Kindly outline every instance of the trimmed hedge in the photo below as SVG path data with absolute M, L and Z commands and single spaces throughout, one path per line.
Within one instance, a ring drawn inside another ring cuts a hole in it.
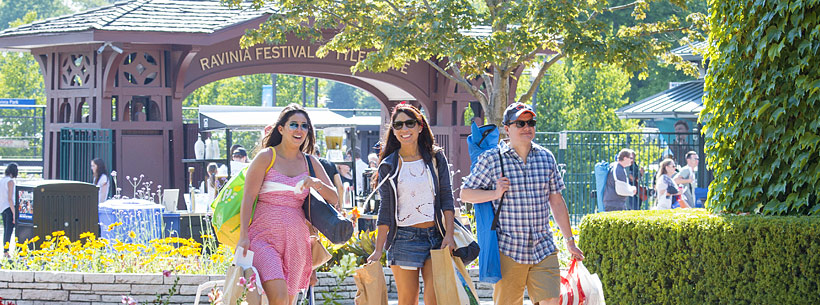
M 714 215 L 702 209 L 685 210 L 677 209 L 661 211 L 634 211 L 591 214 L 584 218 L 580 226 L 581 233 L 580 246 L 586 256 L 585 264 L 592 273 L 598 273 L 603 284 L 608 304 L 820 304 L 820 217 L 806 216 Z

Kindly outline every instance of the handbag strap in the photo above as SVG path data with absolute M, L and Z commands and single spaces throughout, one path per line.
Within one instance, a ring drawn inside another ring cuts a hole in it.
M 506 192 L 501 196 L 499 200 L 498 209 L 494 212 L 494 216 L 492 224 L 490 229 L 495 231 L 498 227 L 499 220 L 499 216 L 503 202 L 504 196 Z M 504 168 L 503 156 L 501 154 L 500 148 L 498 152 L 498 153 L 501 171 L 501 177 L 505 177 Z
M 315 178 L 315 172 L 312 163 L 308 154 L 304 154 L 310 176 Z M 306 219 L 310 222 L 312 227 L 312 221 L 311 217 L 312 213 L 311 212 L 311 208 L 312 204 L 308 203 L 308 214 L 306 215 Z M 307 194 L 306 200 L 310 201 L 311 197 L 310 193 Z M 310 192 L 310 190 L 307 191 Z

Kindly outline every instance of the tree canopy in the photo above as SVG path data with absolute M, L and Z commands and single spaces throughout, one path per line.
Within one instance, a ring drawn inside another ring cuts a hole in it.
M 579 2 L 531 0 L 513 1 L 486 0 L 482 2 L 461 0 L 428 1 L 424 0 L 388 0 L 374 1 L 352 0 L 254 0 L 252 6 L 259 8 L 269 5 L 277 12 L 257 29 L 248 31 L 241 41 L 243 48 L 262 43 L 284 44 L 289 34 L 324 45 L 316 53 L 321 56 L 330 51 L 342 52 L 366 49 L 371 50 L 365 59 L 352 67 L 352 72 L 367 70 L 378 72 L 400 67 L 410 61 L 424 61 L 465 89 L 480 102 L 492 123 L 500 124 L 501 115 L 508 102 L 511 81 L 525 68 L 535 66 L 539 70 L 532 83 L 538 84 L 548 69 L 562 58 L 570 58 L 581 64 L 594 66 L 610 64 L 629 72 L 636 72 L 645 77 L 649 61 L 662 58 L 692 74 L 696 73 L 695 67 L 668 53 L 673 44 L 669 33 L 683 33 L 690 39 L 703 39 L 700 33 L 706 17 L 701 13 L 693 13 L 682 19 L 674 15 L 654 22 L 645 20 L 651 1 L 639 1 L 612 6 L 606 1 L 583 1 Z M 616 26 L 601 18 L 618 11 L 631 11 L 632 20 L 627 24 Z M 535 86 L 530 86 L 518 101 L 528 102 L 535 90 Z M 673 0 L 668 2 L 678 7 L 686 7 L 684 0 Z M 242 6 L 242 0 L 222 0 L 234 6 Z M 537 56 L 546 52 L 550 55 L 536 63 Z M 327 31 L 336 32 L 329 39 L 322 35 Z
M 555 64 L 545 76 L 535 98 L 537 106 L 536 111 L 539 118 L 539 131 L 546 131 L 555 132 L 567 130 L 619 131 L 637 128 L 635 120 L 622 120 L 618 118 L 614 111 L 628 103 L 628 99 L 622 97 L 630 88 L 628 75 L 616 66 L 604 65 L 596 68 L 574 64 L 571 60 Z

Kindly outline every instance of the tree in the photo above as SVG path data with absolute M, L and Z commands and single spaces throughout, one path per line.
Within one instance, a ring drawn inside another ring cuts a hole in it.
M 330 101 L 328 102 L 327 107 L 333 109 L 379 109 L 379 102 L 370 94 L 363 90 L 343 83 L 334 82 L 327 92 L 327 95 Z
M 462 0 L 427 1 L 403 0 L 364 1 L 358 0 L 253 0 L 254 7 L 261 8 L 269 4 L 276 7 L 276 12 L 256 30 L 248 31 L 241 41 L 243 48 L 262 43 L 284 44 L 289 34 L 295 34 L 298 38 L 323 43 L 316 54 L 323 56 L 329 51 L 343 52 L 353 50 L 370 49 L 368 56 L 350 69 L 354 73 L 365 70 L 376 72 L 399 68 L 409 61 L 424 61 L 446 77 L 456 82 L 480 102 L 490 122 L 499 124 L 508 99 L 513 78 L 526 67 L 538 66 L 538 72 L 532 83 L 538 84 L 547 70 L 562 58 L 570 58 L 593 67 L 603 63 L 614 64 L 628 72 L 639 72 L 645 77 L 648 61 L 661 57 L 693 74 L 697 69 L 668 52 L 672 45 L 665 33 L 681 32 L 695 39 L 702 39 L 698 32 L 704 24 L 704 14 L 693 13 L 683 21 L 674 16 L 657 22 L 644 22 L 649 3 L 641 0 L 624 5 L 609 7 L 607 1 L 544 1 L 538 0 L 473 2 Z M 630 24 L 616 28 L 599 18 L 620 10 L 631 10 L 634 18 Z M 535 91 L 535 86 L 530 86 L 518 101 L 527 102 Z M 537 55 L 547 50 L 554 52 L 539 64 L 535 62 Z M 222 0 L 234 6 L 241 6 L 242 0 Z M 672 4 L 685 8 L 684 0 L 671 0 Z M 323 33 L 335 31 L 327 40 Z M 433 59 L 446 63 L 442 67 Z
M 212 82 L 194 90 L 183 102 L 183 107 L 195 107 L 203 104 L 208 105 L 235 105 L 254 106 L 261 105 L 262 86 L 271 84 L 270 74 L 256 74 L 230 78 Z M 277 75 L 277 106 L 284 106 L 291 103 L 302 104 L 302 77 L 290 75 Z M 309 81 L 307 87 L 308 102 L 313 100 L 313 81 Z M 327 86 L 327 80 L 319 80 L 319 97 L 323 96 L 322 88 Z
M 21 25 L 22 24 L 12 25 L 9 24 L 24 17 L 30 12 L 35 12 L 37 16 L 42 16 L 43 18 L 47 18 L 61 15 L 71 13 L 71 9 L 61 0 L 26 0 L 22 1 L 18 0 L 10 0 L 5 1 L 0 1 L 0 30 Z M 26 23 L 34 22 L 34 20 L 31 21 Z
M 614 112 L 618 108 L 627 104 L 628 100 L 622 96 L 630 89 L 629 82 L 629 76 L 618 68 L 610 65 L 602 65 L 597 68 L 574 64 L 570 61 L 556 63 L 545 77 L 539 89 L 536 109 L 539 119 L 539 131 L 585 130 L 618 131 L 636 128 L 637 124 L 632 120 L 620 120 Z

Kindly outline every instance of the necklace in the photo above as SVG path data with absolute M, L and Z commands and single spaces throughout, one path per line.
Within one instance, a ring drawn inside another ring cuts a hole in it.
M 423 162 L 422 164 L 422 168 L 421 172 L 417 173 L 414 173 L 413 171 L 413 167 L 409 167 L 408 165 L 408 173 L 413 177 L 418 177 L 424 174 L 426 170 L 426 166 L 423 165 Z

